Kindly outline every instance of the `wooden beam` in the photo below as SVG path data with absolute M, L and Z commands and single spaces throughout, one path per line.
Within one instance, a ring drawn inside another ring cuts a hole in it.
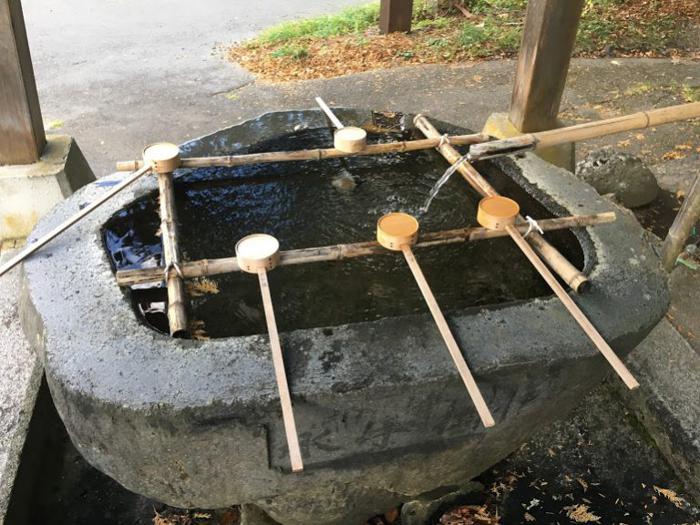
M 43 125 L 20 0 L 0 0 L 0 138 L 0 164 L 27 164 L 35 162 L 39 159 L 46 143 Z
M 509 116 L 511 123 L 522 132 L 540 131 L 554 128 L 557 124 L 556 118 L 558 114 L 580 18 L 585 0 L 529 0 L 527 10 Z
M 387 34 L 393 32 L 410 32 L 411 27 L 413 4 L 413 0 L 381 0 L 380 7 L 380 11 L 379 26 L 381 34 Z

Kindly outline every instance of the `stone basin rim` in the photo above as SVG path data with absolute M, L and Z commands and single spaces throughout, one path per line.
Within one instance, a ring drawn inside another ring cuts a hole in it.
M 139 322 L 115 282 L 100 236 L 101 226 L 113 212 L 156 187 L 155 181 L 149 177 L 118 196 L 25 264 L 24 286 L 29 312 L 27 325 L 33 341 L 41 334 L 38 346 L 48 373 L 54 381 L 108 402 L 139 409 L 156 405 L 162 410 L 211 405 L 212 399 L 227 399 L 232 405 L 277 397 L 273 386 L 267 380 L 267 342 L 263 334 L 199 342 L 173 339 L 156 333 Z M 559 181 L 536 175 L 556 171 L 534 155 L 527 154 L 521 159 L 502 161 L 504 166 L 514 172 L 514 179 L 554 213 L 572 214 L 616 211 L 619 218 L 616 223 L 575 231 L 584 249 L 585 271 L 595 283 L 593 290 L 577 299 L 583 307 L 610 294 L 605 289 L 619 281 L 615 267 L 627 259 L 611 247 L 610 236 L 629 239 L 641 235 L 638 224 L 627 212 L 616 208 L 566 171 L 556 170 Z M 520 319 L 524 326 L 538 326 L 533 320 L 551 315 L 553 320 L 563 318 L 555 313 L 562 307 L 555 298 L 545 298 L 473 312 L 450 315 L 476 378 L 496 368 L 553 357 L 550 348 L 558 348 L 557 359 L 575 359 L 593 355 L 593 350 L 582 353 L 578 350 L 585 335 L 571 339 L 551 333 L 532 333 L 538 340 L 539 352 L 530 343 L 504 353 L 493 347 L 474 353 L 468 336 L 459 328 L 477 322 L 485 332 L 497 330 L 502 319 Z M 289 348 L 312 339 L 322 339 L 326 346 L 348 344 L 371 324 L 390 331 L 405 325 L 406 319 L 399 317 L 332 327 L 333 336 L 322 335 L 324 328 L 299 329 L 283 334 L 283 344 Z M 86 317 L 70 305 L 79 293 L 94 296 L 102 311 L 111 313 L 102 330 L 80 340 L 63 335 L 77 332 Z M 42 220 L 32 236 L 38 236 L 62 218 L 72 214 L 84 200 L 90 200 L 105 179 L 101 179 L 58 207 Z M 375 379 L 380 384 L 390 387 L 397 378 L 421 381 L 452 376 L 454 372 L 448 362 L 445 366 L 432 366 L 422 374 L 406 365 L 393 376 Z M 265 120 L 274 119 L 289 112 L 272 112 L 236 126 L 241 139 L 235 144 L 241 148 L 264 138 Z M 313 369 L 309 375 L 291 373 L 292 390 L 299 396 L 315 395 L 325 390 Z M 102 366 L 86 370 L 68 360 L 59 367 L 54 366 L 57 358 L 79 354 L 89 347 Z M 299 111 L 289 122 L 291 132 L 295 125 L 326 126 L 320 110 Z M 654 255 L 645 244 L 630 241 L 625 248 L 641 255 L 641 266 L 654 272 Z M 217 388 L 188 389 L 188 376 L 217 375 Z M 343 120 L 360 126 L 370 115 L 368 111 L 337 109 Z M 612 342 L 625 335 L 606 328 L 605 315 L 592 312 L 592 320 Z M 47 281 L 43 275 L 51 275 L 60 282 L 59 293 L 49 300 L 40 289 Z M 200 138 L 181 145 L 182 156 L 201 154 L 196 149 L 204 147 Z M 634 296 L 635 303 L 646 301 L 647 289 L 640 286 L 623 297 Z M 116 369 L 125 374 L 120 388 L 105 380 Z M 240 387 L 233 391 L 226 385 L 255 385 L 255 392 Z M 232 132 L 223 130 L 209 136 L 208 144 L 215 144 L 218 135 Z M 430 325 L 430 316 L 427 312 L 418 316 L 421 324 Z M 79 265 L 84 271 L 81 276 L 70 272 Z M 49 312 L 48 308 L 62 310 L 60 318 Z M 147 375 L 152 388 L 142 388 Z M 650 288 L 664 288 L 657 282 L 650 282 Z M 665 298 L 663 293 L 655 299 L 663 305 Z

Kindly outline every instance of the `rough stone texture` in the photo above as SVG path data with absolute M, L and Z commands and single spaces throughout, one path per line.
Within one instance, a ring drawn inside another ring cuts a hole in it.
M 606 364 L 556 299 L 544 298 L 496 308 L 453 312 L 449 320 L 498 424 L 487 431 L 480 424 L 440 340 L 428 313 L 323 329 L 296 330 L 282 335 L 306 471 L 300 474 L 289 474 L 286 447 L 266 337 L 254 336 L 206 341 L 171 340 L 145 327 L 136 318 L 123 291 L 117 287 L 101 240 L 100 227 L 115 210 L 156 187 L 148 178 L 76 226 L 25 264 L 22 314 L 24 327 L 43 359 L 52 396 L 74 444 L 88 461 L 132 490 L 176 506 L 214 508 L 236 503 L 255 503 L 276 520 L 290 525 L 354 523 L 441 486 L 461 485 L 502 458 L 548 421 L 563 416 L 609 372 Z M 666 278 L 638 223 L 629 213 L 617 208 L 618 222 L 576 232 L 585 250 L 585 270 L 593 280 L 592 290 L 576 300 L 622 356 L 641 341 L 667 310 L 668 294 Z M 591 213 L 612 210 L 612 205 L 566 170 L 554 168 L 531 154 L 517 161 L 503 160 L 502 167 L 555 214 Z M 224 154 L 297 126 L 326 126 L 320 111 L 273 114 L 185 145 L 186 154 Z M 105 179 L 80 191 L 41 222 L 34 235 L 40 235 L 117 181 Z M 369 115 L 340 110 L 341 120 L 360 125 Z M 333 354 L 331 370 L 324 371 L 322 355 Z
M 249 504 L 243 504 L 240 509 L 240 521 L 239 525 L 281 525 L 271 518 L 260 508 L 255 505 Z
M 700 381 L 700 357 L 688 343 L 667 320 L 663 320 L 630 355 L 630 368 L 639 380 L 642 387 L 634 392 L 623 392 L 622 396 L 628 405 L 634 409 L 639 419 L 653 438 L 656 444 L 678 475 L 686 484 L 687 489 L 697 501 L 700 497 Z
M 438 512 L 447 508 L 462 504 L 471 494 L 483 492 L 484 487 L 481 483 L 475 482 L 470 482 L 460 487 L 447 487 L 443 494 L 429 493 L 420 498 L 405 503 L 401 508 L 401 525 L 427 525 L 432 523 Z
M 33 164 L 0 166 L 0 241 L 27 237 L 40 218 L 59 202 L 63 200 L 79 188 L 95 180 L 94 176 L 77 144 L 71 137 L 62 135 L 48 135 L 46 148 L 40 160 Z
M 18 299 L 20 271 L 16 269 L 0 279 L 0 357 L 0 523 L 4 523 L 19 463 L 34 405 L 41 381 L 42 373 L 41 363 L 25 339 L 18 316 Z M 0 256 L 0 263 L 5 262 L 13 255 L 13 251 L 3 250 Z
M 650 169 L 643 165 L 641 159 L 628 154 L 605 148 L 591 153 L 576 165 L 576 175 L 592 186 L 602 195 L 612 193 L 625 206 L 629 208 L 639 207 L 647 204 L 654 200 L 658 194 L 659 187 L 653 174 Z

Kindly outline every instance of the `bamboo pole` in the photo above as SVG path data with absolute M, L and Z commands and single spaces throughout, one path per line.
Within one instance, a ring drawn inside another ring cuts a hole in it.
M 391 153 L 400 153 L 434 148 L 443 140 L 455 145 L 470 145 L 489 140 L 489 135 L 475 134 L 448 136 L 443 139 L 442 137 L 366 145 L 362 151 L 354 153 L 348 153 L 335 148 L 259 153 L 222 156 L 181 158 L 181 167 L 188 168 L 219 167 L 231 167 L 254 164 L 293 161 L 320 160 L 334 158 L 357 156 L 377 155 Z M 117 165 L 117 171 L 130 171 L 143 166 L 143 160 L 119 161 Z
M 280 252 L 280 266 L 285 266 L 298 264 L 341 260 L 364 256 L 386 254 L 386 250 L 375 241 L 348 244 L 340 244 L 322 247 L 314 247 Z M 469 227 L 422 234 L 415 248 L 420 248 L 482 240 L 507 236 L 505 230 L 491 230 L 481 227 Z M 235 257 L 184 262 L 180 267 L 184 278 L 191 278 L 237 272 L 241 270 Z M 612 222 L 616 219 L 614 211 L 605 213 L 540 220 L 538 224 L 545 231 L 550 231 L 571 228 L 592 226 Z M 116 275 L 118 286 L 130 286 L 141 284 L 163 282 L 163 267 L 151 268 L 118 271 Z M 529 228 L 528 224 L 519 224 L 515 226 L 523 235 Z
M 524 134 L 511 138 L 487 142 L 477 145 L 470 149 L 469 156 L 472 160 L 510 153 L 520 150 L 534 147 L 539 148 L 544 148 L 566 143 L 577 142 L 622 132 L 640 129 L 700 117 L 700 102 L 690 103 L 647 111 L 638 112 L 633 114 L 540 132 Z
M 157 173 L 160 199 L 161 234 L 163 249 L 163 257 L 165 268 L 163 275 L 166 281 L 168 301 L 167 313 L 170 333 L 172 337 L 185 337 L 188 333 L 188 328 L 186 308 L 187 301 L 183 277 L 179 273 L 181 272 L 180 253 L 178 239 L 177 217 L 175 205 L 173 178 L 172 172 Z
M 526 241 L 516 227 L 509 225 L 504 228 L 510 236 L 551 288 L 573 317 L 596 346 L 629 389 L 634 389 L 640 386 L 638 382 L 593 325 L 568 294 Z
M 494 419 L 473 376 L 438 304 L 411 249 L 411 245 L 405 244 L 400 247 L 403 254 L 418 286 L 427 304 L 440 333 L 446 345 L 456 367 L 478 413 L 483 425 L 488 428 L 495 425 Z
M 274 370 L 282 409 L 284 426 L 290 457 L 291 466 L 293 472 L 303 471 L 303 464 L 291 399 L 290 393 L 285 370 L 283 357 L 267 275 L 265 268 L 260 268 L 258 272 L 259 281 L 270 342 Z
M 44 246 L 100 206 L 127 187 L 135 182 L 151 170 L 150 166 L 140 168 L 130 175 L 108 192 L 70 218 L 65 221 L 51 231 L 27 246 L 16 255 L 0 267 L 0 277 L 6 273 L 24 260 L 29 256 Z
M 532 232 L 527 239 L 553 270 L 575 291 L 582 291 L 588 281 L 587 277 L 576 268 L 557 250 L 552 246 L 537 232 Z M 464 161 L 458 151 L 449 144 L 440 144 L 436 148 L 450 164 L 460 163 L 457 169 L 466 181 L 482 196 L 493 196 L 498 194 L 494 188 L 468 162 Z M 439 132 L 424 115 L 417 115 L 414 120 L 415 125 L 429 138 L 438 138 Z M 524 219 L 519 216 L 520 222 Z
M 664 241 L 662 252 L 662 261 L 665 268 L 669 273 L 672 270 L 693 228 L 700 220 L 700 175 L 696 175 L 695 179 L 688 194 L 679 211 Z

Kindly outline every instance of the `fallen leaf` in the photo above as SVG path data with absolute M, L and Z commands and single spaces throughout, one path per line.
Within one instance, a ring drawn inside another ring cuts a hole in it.
M 685 500 L 676 494 L 673 490 L 659 487 L 655 485 L 653 487 L 655 491 L 659 494 L 663 496 L 672 503 L 678 508 L 682 508 L 686 504 Z
M 594 514 L 589 511 L 589 507 L 584 504 L 578 504 L 563 508 L 567 511 L 567 517 L 574 521 L 578 523 L 582 523 L 599 522 L 601 517 Z

